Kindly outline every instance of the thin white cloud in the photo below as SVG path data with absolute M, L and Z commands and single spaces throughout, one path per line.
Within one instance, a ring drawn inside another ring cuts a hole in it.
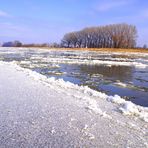
M 10 17 L 10 16 L 7 12 L 0 10 L 0 17 Z
M 141 12 L 141 16 L 144 18 L 148 18 L 148 9 L 146 9 Z
M 29 27 L 22 25 L 15 24 L 8 22 L 0 22 L 0 29 L 1 27 L 0 34 L 3 30 L 3 32 L 10 32 L 8 31 L 12 32 L 10 31 L 16 32 L 20 32 L 24 33 L 28 31 L 30 31 Z
M 125 5 L 129 2 L 125 0 L 124 1 L 120 1 L 114 0 L 115 1 L 112 0 L 110 1 L 105 1 L 101 3 L 98 3 L 96 7 L 95 5 L 95 9 L 98 11 L 102 12 L 109 11 L 111 9 L 117 8 Z

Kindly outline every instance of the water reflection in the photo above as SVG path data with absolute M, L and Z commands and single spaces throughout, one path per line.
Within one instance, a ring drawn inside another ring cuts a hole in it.
M 111 66 L 97 65 L 91 66 L 93 65 L 81 65 L 80 68 L 82 72 L 82 73 L 86 73 L 92 75 L 96 74 L 100 74 L 104 76 L 102 77 L 106 77 L 110 79 L 119 80 L 124 82 L 124 81 L 128 82 L 126 81 L 132 81 L 133 73 L 132 75 L 133 71 L 134 68 L 133 67 L 123 66 L 113 66 L 115 65 Z

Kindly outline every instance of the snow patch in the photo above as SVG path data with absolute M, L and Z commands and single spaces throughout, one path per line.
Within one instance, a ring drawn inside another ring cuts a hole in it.
M 115 96 L 108 96 L 107 100 L 113 103 L 115 103 L 120 105 L 118 109 L 125 115 L 127 115 L 136 116 L 140 118 L 146 122 L 148 122 L 148 109 L 147 107 L 143 107 L 135 104 L 130 101 L 127 101 L 123 99 L 119 96 L 117 95 L 113 95 Z
M 135 104 L 134 104 L 131 102 L 125 102 L 122 107 L 119 108 L 119 110 L 121 110 L 123 114 L 128 115 L 133 115 L 131 114 L 139 115 L 139 111 Z
M 124 99 L 117 95 L 113 95 L 115 96 L 108 96 L 107 100 L 114 103 L 122 105 L 121 104 L 127 103 L 125 102 L 128 102 L 124 100 Z
M 95 113 L 101 115 L 99 116 L 108 117 L 110 116 L 105 113 L 107 112 L 104 112 L 100 109 L 96 100 L 88 98 L 85 97 L 84 100 L 86 101 L 87 105 L 86 109 L 93 111 Z

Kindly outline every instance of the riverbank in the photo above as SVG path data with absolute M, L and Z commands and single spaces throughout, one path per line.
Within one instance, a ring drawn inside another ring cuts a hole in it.
M 66 82 L 52 78 L 49 79 L 44 76 L 30 70 L 21 68 L 13 63 L 0 62 L 0 98 L 1 102 L 0 107 L 1 114 L 0 125 L 0 139 L 1 147 L 100 147 L 104 148 L 109 147 L 113 148 L 116 147 L 129 147 L 133 148 L 136 147 L 147 148 L 147 123 L 134 114 L 125 116 L 121 114 L 120 106 L 125 111 L 133 110 L 133 108 L 124 108 L 118 104 L 123 103 L 114 104 L 102 98 L 106 97 L 106 95 L 101 93 L 97 93 L 86 87 L 82 87 Z M 109 97 L 112 100 L 117 101 L 119 97 Z
M 53 50 L 63 50 L 68 51 L 66 50 L 74 51 L 72 50 L 81 51 L 91 51 L 106 52 L 112 52 L 110 53 L 114 52 L 121 53 L 119 52 L 124 53 L 148 53 L 148 49 L 128 49 L 112 48 L 62 48 L 46 47 L 0 47 L 1 48 L 5 49 L 9 48 L 12 49 L 10 48 L 15 49 L 24 49 L 22 48 L 27 49 L 38 49 Z
M 52 50 L 52 49 L 57 50 L 55 49 L 62 50 L 76 50 L 87 51 L 91 51 L 106 52 L 120 52 L 124 53 L 122 52 L 136 53 L 148 53 L 148 49 L 127 49 L 113 48 L 56 48 L 42 47 L 37 47 L 43 49 L 47 49 Z M 36 47 L 32 47 L 35 48 L 36 48 Z M 32 48 L 31 46 L 30 48 Z

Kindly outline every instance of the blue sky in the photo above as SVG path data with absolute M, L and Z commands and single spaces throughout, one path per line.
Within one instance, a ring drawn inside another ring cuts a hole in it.
M 97 26 L 109 24 L 121 23 L 125 23 L 132 24 L 137 26 L 138 34 L 138 45 L 148 44 L 148 0 L 57 0 L 59 1 L 53 0 L 2 0 L 0 6 L 0 42 L 8 41 L 13 40 L 19 40 L 25 43 L 29 43 L 36 42 L 34 43 L 55 42 L 53 41 L 59 42 L 65 33 L 82 29 L 86 27 L 93 26 Z

